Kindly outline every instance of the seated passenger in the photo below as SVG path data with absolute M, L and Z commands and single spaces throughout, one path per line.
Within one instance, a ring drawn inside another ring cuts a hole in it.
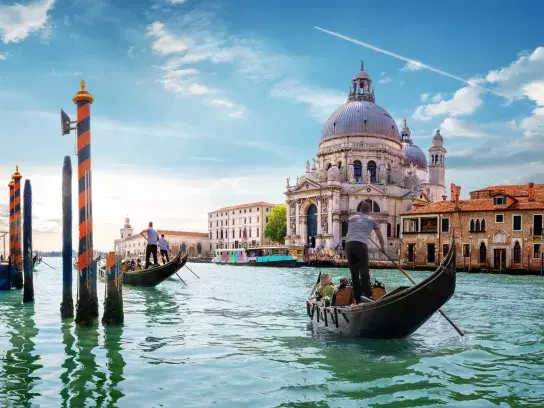
M 135 270 L 140 271 L 138 270 L 142 270 L 141 259 L 137 259 Z
M 332 303 L 331 301 L 332 306 L 348 306 L 354 303 L 354 296 L 353 289 L 350 285 L 349 287 L 349 283 L 348 278 L 344 277 L 340 279 L 340 283 L 338 287 L 334 292 L 332 298 Z
M 320 300 L 326 297 L 331 298 L 334 292 L 334 286 L 332 285 L 331 276 L 328 274 L 322 274 L 320 278 L 320 283 L 321 283 L 317 290 L 317 293 L 316 300 Z
M 128 270 L 127 262 L 125 261 L 123 262 L 122 263 L 121 268 L 122 272 L 127 272 Z

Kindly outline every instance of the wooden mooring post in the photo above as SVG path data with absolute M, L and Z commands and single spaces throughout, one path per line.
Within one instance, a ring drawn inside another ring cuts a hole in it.
M 23 247 L 24 281 L 23 303 L 27 303 L 34 302 L 33 273 L 32 239 L 32 192 L 30 180 L 26 180 L 24 186 L 23 209 L 23 215 L 24 219 L 23 226 Z
M 106 325 L 118 325 L 123 324 L 124 318 L 122 292 L 122 286 L 123 276 L 121 268 L 121 261 L 114 252 L 109 252 L 106 259 L 107 280 L 106 287 L 107 292 L 104 304 L 104 314 L 101 322 Z
M 65 156 L 63 165 L 62 176 L 62 196 L 63 226 L 63 247 L 62 252 L 63 278 L 63 291 L 62 302 L 60 308 L 62 319 L 73 318 L 74 314 L 74 308 L 72 290 L 72 276 L 73 272 L 72 257 L 72 168 L 70 156 Z

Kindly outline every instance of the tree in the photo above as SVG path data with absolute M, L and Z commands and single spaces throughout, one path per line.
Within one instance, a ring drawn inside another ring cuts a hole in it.
M 275 207 L 270 211 L 268 224 L 267 224 L 264 232 L 265 236 L 275 242 L 283 244 L 286 234 L 286 228 L 287 206 L 284 204 Z

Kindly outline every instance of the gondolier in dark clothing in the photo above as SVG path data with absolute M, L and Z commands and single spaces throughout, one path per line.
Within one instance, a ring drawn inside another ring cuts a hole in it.
M 164 234 L 161 234 L 161 238 L 159 240 L 159 247 L 160 253 L 163 263 L 165 263 L 164 259 L 165 260 L 166 258 L 166 262 L 169 262 L 168 249 L 168 243 L 166 239 L 164 238 Z
M 369 261 L 368 248 L 366 242 L 374 229 L 378 238 L 380 246 L 380 250 L 384 253 L 384 240 L 380 230 L 379 224 L 369 215 L 371 210 L 370 204 L 364 201 L 360 207 L 360 211 L 349 218 L 348 231 L 346 238 L 346 252 L 352 279 L 352 283 L 356 302 L 361 303 L 361 295 L 372 300 L 372 294 L 369 271 Z
M 153 223 L 149 221 L 149 227 L 140 233 L 145 239 L 144 233 L 147 233 L 146 259 L 146 261 L 144 269 L 149 268 L 150 264 L 150 260 L 151 254 L 153 255 L 154 263 L 156 267 L 158 264 L 157 247 L 158 239 L 158 235 L 157 231 L 153 227 Z

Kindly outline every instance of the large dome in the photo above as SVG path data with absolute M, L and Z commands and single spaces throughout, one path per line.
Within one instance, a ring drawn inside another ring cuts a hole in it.
M 333 113 L 324 126 L 322 133 L 321 141 L 337 136 L 356 135 L 371 135 L 400 141 L 400 136 L 399 131 L 395 122 L 386 110 L 372 102 L 366 101 L 350 101 Z
M 423 170 L 427 170 L 427 160 L 426 156 L 420 148 L 414 144 L 413 144 L 411 140 L 408 142 L 403 142 L 402 151 L 405 156 L 404 165 L 408 166 L 412 163 L 418 168 Z

